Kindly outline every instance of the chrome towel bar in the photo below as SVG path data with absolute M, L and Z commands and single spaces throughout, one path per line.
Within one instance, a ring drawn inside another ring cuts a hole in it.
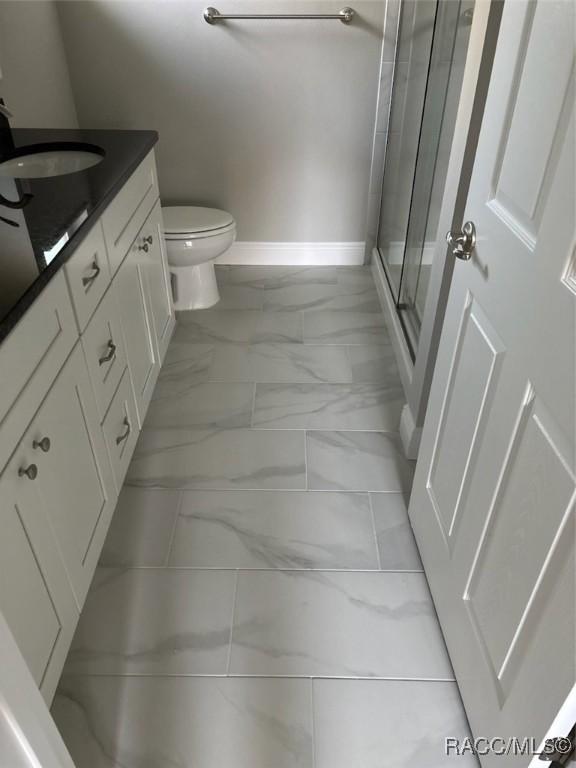
M 225 20 L 247 20 L 251 19 L 268 20 L 279 20 L 283 19 L 294 20 L 339 20 L 346 24 L 350 23 L 353 19 L 355 15 L 355 10 L 347 6 L 334 14 L 221 14 L 215 7 L 209 7 L 204 10 L 203 15 L 206 22 L 212 25 Z

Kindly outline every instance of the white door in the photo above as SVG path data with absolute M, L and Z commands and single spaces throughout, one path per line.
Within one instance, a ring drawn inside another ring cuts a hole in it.
M 471 261 L 456 261 L 409 510 L 470 722 L 475 736 L 543 737 L 575 680 L 575 572 L 574 568 L 576 283 L 574 85 L 574 5 L 568 0 L 513 1 L 505 4 L 464 219 L 475 222 L 478 241 Z M 528 765 L 530 757 L 482 757 L 482 765 Z

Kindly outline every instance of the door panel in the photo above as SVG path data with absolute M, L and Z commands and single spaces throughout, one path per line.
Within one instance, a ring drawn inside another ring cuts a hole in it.
M 471 261 L 457 261 L 447 307 L 410 506 L 411 517 L 470 722 L 475 736 L 543 737 L 576 680 L 574 652 L 576 616 L 574 556 L 576 359 L 575 294 L 566 279 L 576 243 L 574 172 L 574 5 L 563 0 L 540 2 L 505 3 L 464 218 L 475 222 L 478 240 Z M 531 758 L 527 755 L 507 756 L 505 765 L 526 766 Z M 501 758 L 489 754 L 481 758 L 484 766 L 501 765 Z
M 160 201 L 158 200 L 139 235 L 148 238 L 150 249 L 147 255 L 148 259 L 146 271 L 146 275 L 157 348 L 157 353 L 161 364 L 164 358 L 172 333 L 175 323 L 175 315 L 172 302 L 170 282 L 164 238 Z
M 82 606 L 115 504 L 116 494 L 109 461 L 91 387 L 79 344 L 67 362 L 32 423 L 24 439 L 29 446 L 48 438 L 51 445 L 46 452 L 39 447 L 34 450 L 39 470 L 37 482 L 49 515 L 78 604 Z
M 40 688 L 47 701 L 51 700 L 78 618 L 78 610 L 58 549 L 39 487 L 40 471 L 35 479 L 19 474 L 19 469 L 29 467 L 34 461 L 33 451 L 25 446 L 23 441 L 0 479 L 0 524 L 2 532 L 0 539 L 0 610 L 6 619 L 35 681 Z

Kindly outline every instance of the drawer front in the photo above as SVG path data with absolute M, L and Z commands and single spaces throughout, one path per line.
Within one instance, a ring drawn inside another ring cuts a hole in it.
M 136 443 L 139 433 L 135 402 L 128 369 L 125 369 L 122 379 L 113 399 L 103 424 L 103 428 L 117 489 L 120 492 Z
M 2 344 L 0 348 L 0 462 L 0 471 L 4 467 L 26 428 L 79 337 L 64 274 L 59 273 L 55 276 Z
M 64 268 L 80 333 L 83 331 L 107 289 L 110 282 L 110 273 L 101 223 L 98 222 L 66 264 Z
M 126 356 L 122 331 L 117 307 L 112 287 L 107 292 L 88 325 L 82 337 L 82 344 L 91 381 L 93 386 L 99 417 L 102 422 L 125 369 L 126 365 Z
M 140 165 L 104 213 L 102 220 L 111 271 L 114 275 L 127 253 L 159 195 L 154 156 L 152 151 Z

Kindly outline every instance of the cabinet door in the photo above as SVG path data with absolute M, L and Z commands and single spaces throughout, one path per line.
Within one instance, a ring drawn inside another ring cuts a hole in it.
M 155 341 L 154 323 L 150 304 L 148 284 L 146 273 L 149 262 L 141 241 L 138 237 L 118 271 L 113 285 L 120 314 L 128 363 L 136 404 L 139 425 L 141 428 L 154 388 L 160 367 L 159 355 Z
M 57 546 L 40 489 L 40 474 L 33 449 L 25 446 L 23 440 L 0 479 L 0 610 L 5 617 L 31 673 L 49 704 L 52 697 L 78 620 L 78 610 Z
M 96 565 L 116 502 L 116 493 L 109 460 L 81 347 L 77 345 L 37 413 L 24 438 L 24 446 L 33 453 L 38 469 L 37 485 L 44 501 L 78 605 L 81 609 Z
M 146 259 L 146 278 L 154 330 L 154 339 L 159 359 L 161 364 L 164 358 L 175 324 L 175 316 L 172 299 L 170 280 L 170 276 L 168 268 L 160 201 L 158 200 L 140 231 L 138 239 L 149 250 L 145 251 Z

